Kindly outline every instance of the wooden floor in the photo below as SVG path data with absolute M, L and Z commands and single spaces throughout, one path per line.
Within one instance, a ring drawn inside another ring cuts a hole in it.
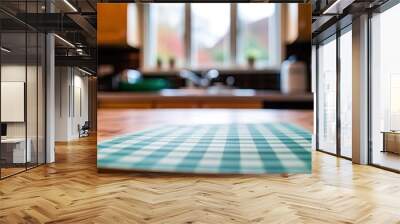
M 0 223 L 179 223 L 386 223 L 400 223 L 400 175 L 368 166 L 353 165 L 348 161 L 318 152 L 313 152 L 313 173 L 309 175 L 292 175 L 285 177 L 271 175 L 251 176 L 203 176 L 135 173 L 131 174 L 124 173 L 98 174 L 96 167 L 96 140 L 94 136 L 80 141 L 57 145 L 56 163 L 40 167 L 7 179 L 0 181 Z M 196 120 L 194 114 L 198 114 L 200 120 L 207 116 L 214 120 L 250 119 L 252 115 L 255 122 L 268 114 L 282 120 L 290 120 L 312 128 L 312 112 L 238 111 L 119 111 L 99 111 L 100 124 L 112 121 L 111 116 L 128 119 L 143 128 L 156 120 L 160 122 L 170 122 L 188 119 Z M 100 127 L 99 134 L 102 138 L 136 127 L 121 127 L 114 126 Z M 228 114 L 229 118 L 217 117 Z M 265 121 L 272 118 L 265 116 Z M 126 121 L 126 126 L 133 125 Z
M 1 170 L 1 175 L 2 179 L 4 177 L 10 176 L 17 173 L 22 172 L 26 170 L 24 166 L 24 168 L 10 168 L 6 167 L 8 168 L 0 168 Z

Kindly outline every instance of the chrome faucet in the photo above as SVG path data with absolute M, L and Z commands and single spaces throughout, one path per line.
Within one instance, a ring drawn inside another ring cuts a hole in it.
M 190 86 L 193 84 L 199 87 L 206 88 L 210 86 L 211 81 L 219 76 L 219 74 L 218 70 L 214 69 L 211 69 L 206 71 L 202 73 L 201 77 L 200 77 L 195 73 L 192 71 L 185 69 L 184 69 L 179 72 L 179 76 L 182 78 L 186 79 L 188 81 L 187 85 Z

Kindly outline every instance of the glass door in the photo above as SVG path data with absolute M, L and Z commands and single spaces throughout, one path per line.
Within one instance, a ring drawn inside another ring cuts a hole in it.
M 336 82 L 337 73 L 336 64 L 337 59 L 336 56 L 337 49 L 336 44 L 336 37 L 335 35 L 319 45 L 317 52 L 318 73 L 317 92 L 318 103 L 317 104 L 318 112 L 317 143 L 317 149 L 330 153 L 336 154 L 337 148 L 337 141 L 336 109 L 337 111 L 336 102 L 336 97 L 337 93 Z
M 4 178 L 37 166 L 37 165 L 45 163 L 45 92 L 46 87 L 45 82 L 45 60 L 46 56 L 45 49 L 45 35 L 32 27 L 5 14 L 0 11 L 0 17 L 9 21 L 9 23 L 0 23 L 0 49 L 1 53 L 0 62 L 0 112 L 1 133 L 0 156 L 0 179 Z M 39 13 L 41 4 L 38 0 L 33 2 L 19 2 L 18 11 L 22 17 L 24 12 L 33 13 Z M 2 1 L 0 6 L 4 6 Z
M 30 157 L 26 167 L 30 168 L 34 167 L 38 165 L 38 140 L 37 136 L 38 132 L 38 72 L 38 36 L 37 32 L 32 31 L 28 31 L 27 34 L 27 83 L 27 95 L 26 99 L 27 107 L 27 143 L 28 141 L 27 149 L 30 153 L 29 154 Z
M 347 26 L 338 31 L 333 35 L 320 43 L 317 49 L 316 69 L 317 74 L 317 149 L 321 151 L 336 155 L 348 159 L 352 159 L 352 27 L 350 22 Z
M 45 69 L 46 61 L 46 41 L 45 34 L 41 33 L 38 33 L 38 41 L 37 45 L 38 49 L 37 80 L 37 137 L 37 161 L 38 165 L 44 164 L 46 160 L 46 152 L 45 147 L 46 149 L 45 138 L 45 123 L 46 125 L 45 117 L 46 111 L 45 105 L 46 93 L 45 89 L 46 89 Z
M 26 96 L 27 84 L 26 86 L 27 76 L 27 69 L 26 62 L 27 58 L 26 45 L 26 31 L 15 32 L 1 32 L 1 81 L 1 122 L 2 126 L 1 147 L 1 174 L 3 178 L 26 170 L 26 163 L 31 161 L 30 142 L 27 141 Z

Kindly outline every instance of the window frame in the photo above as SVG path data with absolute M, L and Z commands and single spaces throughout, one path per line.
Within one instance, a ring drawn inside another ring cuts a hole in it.
M 196 21 L 193 19 L 192 8 L 192 3 L 187 3 L 190 7 L 189 11 L 184 12 L 190 15 L 190 22 L 186 28 L 185 26 L 185 32 L 190 33 L 189 48 L 191 53 L 187 64 L 190 69 L 199 70 L 214 68 L 216 68 L 220 70 L 223 70 L 229 68 L 232 64 L 232 60 L 234 59 L 232 56 L 233 49 L 232 48 L 232 42 L 236 41 L 232 39 L 233 33 L 232 26 L 232 22 L 234 18 L 232 16 L 232 4 L 226 3 L 217 3 L 220 4 L 229 4 L 229 7 L 227 7 L 229 10 L 229 25 L 228 29 L 227 29 L 229 33 L 228 36 L 228 43 L 229 47 L 228 51 L 223 53 L 227 53 L 228 57 L 226 61 L 229 63 L 225 64 L 223 61 L 222 65 L 215 66 L 211 67 L 196 65 L 197 63 L 195 62 L 194 41 L 193 35 L 194 31 L 193 21 Z M 195 4 L 215 4 L 213 3 L 194 3 Z
M 236 70 L 261 70 L 280 71 L 280 64 L 282 60 L 282 46 L 283 42 L 281 39 L 281 8 L 280 4 L 272 3 L 266 3 L 269 4 L 275 4 L 275 14 L 270 18 L 273 18 L 269 21 L 272 26 L 272 30 L 268 33 L 270 42 L 268 44 L 271 48 L 272 54 L 277 56 L 271 61 L 269 61 L 267 65 L 253 68 L 248 68 L 239 63 L 238 52 L 238 23 L 239 19 L 238 12 L 238 3 L 226 3 L 230 6 L 229 49 L 228 59 L 229 63 L 227 66 L 203 67 L 194 66 L 193 59 L 193 51 L 192 46 L 193 42 L 192 33 L 192 22 L 191 3 L 180 3 L 184 5 L 184 34 L 182 39 L 184 40 L 185 51 L 184 61 L 181 67 L 177 67 L 174 69 L 162 68 L 161 71 L 170 71 L 179 70 L 185 68 L 197 70 L 216 68 L 222 71 L 235 69 Z M 147 72 L 160 71 L 156 66 L 152 66 L 150 62 L 151 52 L 149 35 L 150 15 L 150 8 L 151 4 L 159 4 L 157 3 L 143 3 L 143 29 L 141 33 L 143 42 L 143 61 L 140 66 L 142 71 Z M 260 4 L 258 3 L 246 3 L 249 4 Z
M 340 104 L 338 107 L 338 121 L 340 124 L 338 125 L 339 131 L 338 129 L 339 139 L 340 141 L 337 143 L 340 144 L 339 148 L 340 148 L 339 152 L 341 157 L 350 160 L 352 160 L 353 155 L 347 156 L 349 155 L 344 155 L 343 151 L 343 142 L 342 137 L 344 137 L 342 132 L 343 128 L 343 112 L 342 103 L 345 102 L 346 98 L 341 94 L 343 93 L 342 86 L 344 74 L 343 72 L 344 70 L 342 64 L 343 60 L 342 59 L 342 54 L 344 54 L 342 46 L 343 39 L 342 38 L 344 35 L 350 33 L 351 37 L 353 34 L 353 30 L 352 23 L 346 26 L 340 30 L 339 31 L 340 34 L 338 38 L 339 44 L 339 49 L 337 50 L 338 56 L 338 60 L 337 65 L 339 69 L 339 76 L 338 85 L 339 93 L 336 95 L 340 98 L 339 99 L 338 103 Z M 351 55 L 353 55 L 353 52 L 351 48 Z M 353 151 L 351 147 L 351 155 Z M 353 87 L 351 85 L 351 92 Z M 351 139 L 353 137 L 351 132 Z M 353 66 L 353 63 L 351 63 L 351 66 Z M 351 111 L 353 111 L 353 108 L 351 108 Z M 353 43 L 350 44 L 353 46 Z M 352 122 L 351 127 L 353 124 Z
M 340 35 L 337 31 L 319 42 L 316 44 L 316 65 L 318 66 L 316 70 L 316 90 L 317 88 L 316 94 L 317 98 L 316 99 L 316 114 L 317 118 L 316 125 L 316 150 L 319 151 L 336 156 L 340 156 L 340 152 L 338 150 L 340 143 L 339 139 L 338 139 L 340 131 L 338 125 L 338 105 L 340 105 L 339 96 L 338 86 L 339 80 L 338 75 L 339 77 L 338 62 L 338 50 L 340 46 Z M 320 58 L 321 58 L 320 51 L 321 46 L 325 45 L 332 42 L 335 42 L 335 68 L 336 66 L 335 75 L 335 84 L 336 88 L 335 93 L 335 124 L 335 152 L 331 152 L 325 148 L 321 148 L 320 137 L 320 125 L 321 121 L 320 112 L 321 97 L 320 95 L 322 91 L 320 90 L 322 89 L 320 84 L 321 78 L 320 67 L 321 69 Z

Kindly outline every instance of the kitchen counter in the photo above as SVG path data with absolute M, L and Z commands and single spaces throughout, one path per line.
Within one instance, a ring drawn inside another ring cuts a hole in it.
M 100 108 L 275 108 L 280 106 L 290 109 L 291 106 L 295 108 L 307 106 L 308 107 L 299 109 L 312 109 L 313 97 L 312 93 L 302 94 L 283 94 L 277 91 L 264 91 L 248 89 L 166 89 L 158 92 L 147 93 L 125 92 L 98 92 L 98 102 Z

